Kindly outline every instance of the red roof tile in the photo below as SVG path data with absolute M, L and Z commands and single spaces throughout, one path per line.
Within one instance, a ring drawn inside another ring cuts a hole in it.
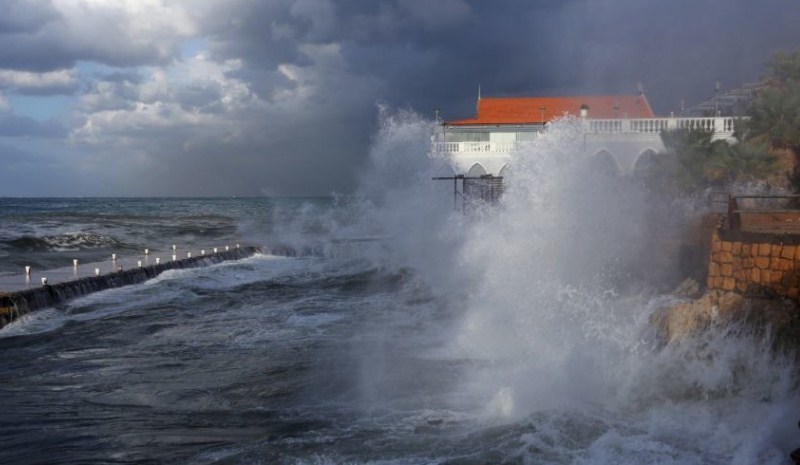
M 651 118 L 655 116 L 645 96 L 641 95 L 631 96 L 624 96 L 545 97 L 482 98 L 478 100 L 476 117 L 467 119 L 448 121 L 447 125 L 469 125 L 480 124 L 484 125 L 509 124 L 539 124 L 550 121 L 565 114 L 579 116 L 581 105 L 588 105 L 588 117 L 596 119 L 627 118 Z

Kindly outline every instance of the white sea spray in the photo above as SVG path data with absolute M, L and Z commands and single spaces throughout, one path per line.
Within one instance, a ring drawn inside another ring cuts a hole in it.
M 643 278 L 653 271 L 653 253 L 667 253 L 652 242 L 644 192 L 632 179 L 614 179 L 599 173 L 590 154 L 583 154 L 579 123 L 568 118 L 554 123 L 546 135 L 519 148 L 513 157 L 504 197 L 498 206 L 473 208 L 464 215 L 441 204 L 451 198 L 430 179 L 442 171 L 442 159 L 423 155 L 431 124 L 406 112 L 384 114 L 381 129 L 376 137 L 366 191 L 381 199 L 375 217 L 391 239 L 398 262 L 412 267 L 440 293 L 454 297 L 460 315 L 447 333 L 447 357 L 471 361 L 467 376 L 452 388 L 454 398 L 469 398 L 485 422 L 518 422 L 541 412 L 573 410 L 600 413 L 603 432 L 586 449 L 569 456 L 583 463 L 714 463 L 780 463 L 799 442 L 794 430 L 800 411 L 795 365 L 768 350 L 769 342 L 729 328 L 713 328 L 708 334 L 663 348 L 655 343 L 649 321 L 659 297 Z M 706 208 L 682 199 L 672 203 L 678 215 L 695 216 Z M 521 455 L 535 457 L 537 448 L 522 448 Z

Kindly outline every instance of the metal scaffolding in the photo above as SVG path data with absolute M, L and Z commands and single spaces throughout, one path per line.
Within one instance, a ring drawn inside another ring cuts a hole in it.
M 458 210 L 460 199 L 461 210 L 466 213 L 467 204 L 473 204 L 479 202 L 495 204 L 503 194 L 503 176 L 488 175 L 476 176 L 457 175 L 448 177 L 434 177 L 433 180 L 453 180 L 453 193 L 454 209 Z M 459 188 L 459 180 L 460 182 L 460 191 Z

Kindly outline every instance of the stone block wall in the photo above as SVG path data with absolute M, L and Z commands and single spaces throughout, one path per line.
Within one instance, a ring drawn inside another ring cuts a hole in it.
M 737 292 L 743 294 L 775 294 L 795 300 L 800 296 L 800 246 L 794 237 L 790 238 L 765 234 L 736 235 L 726 234 L 720 223 L 712 232 L 710 257 L 708 269 L 707 288 Z

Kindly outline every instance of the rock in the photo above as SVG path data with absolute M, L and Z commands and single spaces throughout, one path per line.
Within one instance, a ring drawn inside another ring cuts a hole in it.
M 696 298 L 702 294 L 700 286 L 698 282 L 691 278 L 689 278 L 681 282 L 672 293 L 672 294 L 679 297 Z
M 659 340 L 666 344 L 701 333 L 713 325 L 723 325 L 739 323 L 745 325 L 744 329 L 749 330 L 758 335 L 771 334 L 774 350 L 790 350 L 796 354 L 800 353 L 800 308 L 797 303 L 787 299 L 744 296 L 737 293 L 718 290 L 710 290 L 695 300 L 686 301 L 658 309 L 650 318 L 650 322 L 656 329 Z

